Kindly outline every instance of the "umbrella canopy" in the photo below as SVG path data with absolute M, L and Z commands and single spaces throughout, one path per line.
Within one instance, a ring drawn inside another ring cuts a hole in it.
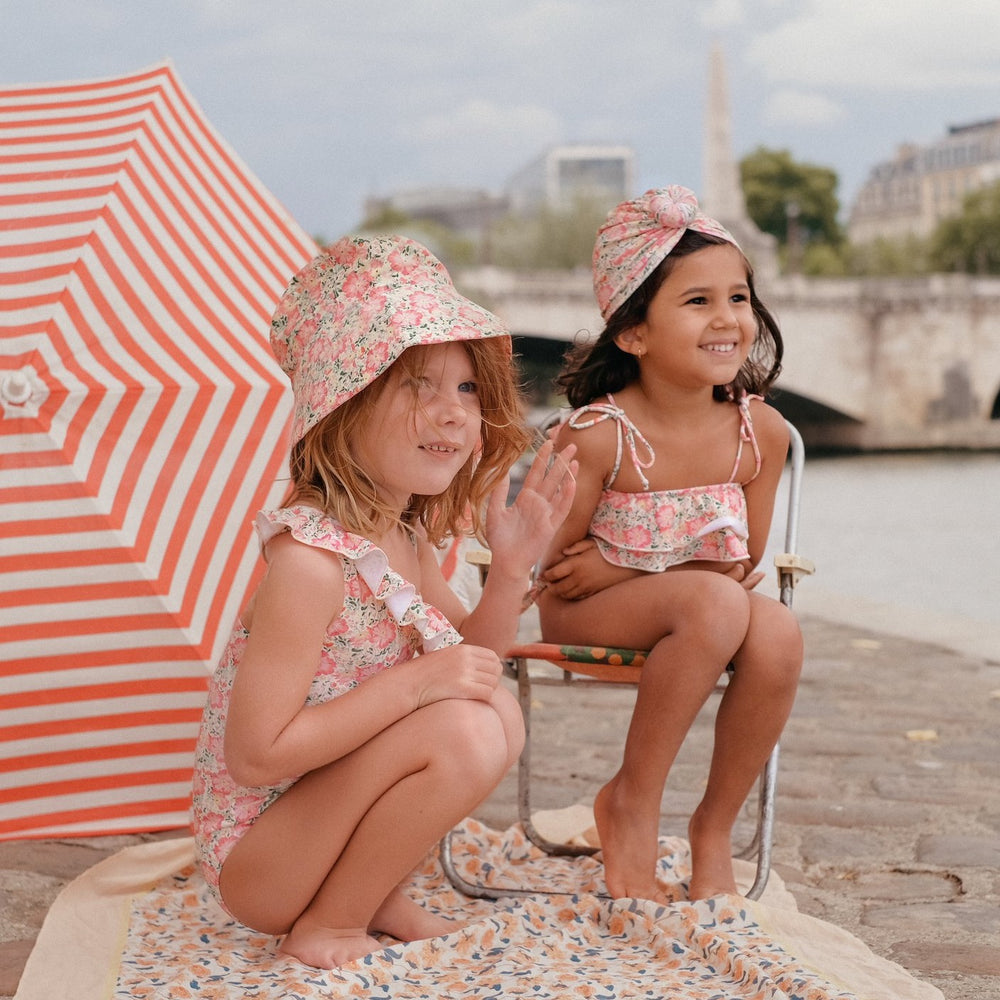
M 208 678 L 257 570 L 252 514 L 280 497 L 291 403 L 287 382 L 271 356 L 267 339 L 271 311 L 290 278 L 317 249 L 215 132 L 167 62 L 125 77 L 78 83 L 0 88 L 0 772 L 0 839 L 149 830 L 186 825 L 194 745 Z

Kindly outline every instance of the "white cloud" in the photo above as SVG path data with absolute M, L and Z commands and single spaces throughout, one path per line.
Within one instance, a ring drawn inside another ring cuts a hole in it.
M 444 184 L 494 188 L 553 142 L 618 141 L 636 149 L 637 184 L 678 179 L 696 188 L 700 182 L 708 51 L 716 41 L 724 47 L 738 151 L 762 143 L 791 149 L 796 156 L 834 165 L 849 180 L 903 141 L 937 137 L 945 124 L 1000 115 L 1000 0 L 709 0 L 379 0 L 373 3 L 288 0 L 162 0 L 138 18 L 134 0 L 35 0 L 21 5 L 11 31 L 0 31 L 0 83 L 80 79 L 130 72 L 168 56 L 211 121 L 307 228 L 335 233 L 356 217 L 363 195 L 403 187 Z
M 495 181 L 498 170 L 501 180 L 547 146 L 564 140 L 563 126 L 557 115 L 549 109 L 538 105 L 503 106 L 484 99 L 470 99 L 456 107 L 408 121 L 398 128 L 398 137 L 403 143 L 421 149 L 421 166 L 437 181 L 449 179 L 467 182 L 477 176 Z
M 796 13 L 753 38 L 747 49 L 747 57 L 769 80 L 814 88 L 818 86 L 886 92 L 922 91 L 931 89 L 1000 85 L 1000 4 L 993 0 L 952 0 L 946 6 L 936 0 L 894 0 L 854 5 L 850 9 L 818 0 L 796 8 Z
M 765 103 L 762 116 L 765 122 L 772 125 L 823 126 L 843 120 L 847 117 L 847 111 L 843 105 L 822 94 L 788 89 L 779 89 L 771 94 Z
M 745 19 L 744 5 L 742 0 L 712 0 L 701 13 L 700 18 L 703 27 L 711 31 L 722 31 L 733 28 L 743 23 Z

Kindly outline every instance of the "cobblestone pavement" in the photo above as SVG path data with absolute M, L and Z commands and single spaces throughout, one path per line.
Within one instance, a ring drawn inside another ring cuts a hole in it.
M 942 991 L 947 1000 L 1000 1000 L 1000 663 L 809 617 L 803 620 L 807 646 L 806 665 L 796 705 L 782 740 L 773 867 L 794 895 L 801 911 L 838 925 Z M 571 692 L 540 688 L 534 713 L 535 806 L 551 808 L 588 801 L 617 763 L 633 697 L 628 690 L 593 689 Z M 144 836 L 0 843 L 0 998 L 11 997 L 46 910 L 61 887 L 85 868 Z M 663 831 L 682 835 L 705 778 L 716 699 L 712 699 L 693 729 L 670 778 L 664 800 Z M 475 815 L 493 827 L 504 828 L 515 820 L 516 784 L 510 775 Z M 750 806 L 738 835 L 748 837 L 752 827 Z

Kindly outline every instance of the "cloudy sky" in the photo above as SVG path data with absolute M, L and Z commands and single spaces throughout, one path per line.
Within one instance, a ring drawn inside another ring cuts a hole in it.
M 309 232 L 332 238 L 358 225 L 365 196 L 443 183 L 500 192 L 507 178 L 552 143 L 597 141 L 628 144 L 637 152 L 637 191 L 674 181 L 700 189 L 708 52 L 716 41 L 723 46 L 729 82 L 735 152 L 739 156 L 761 145 L 788 150 L 799 160 L 831 167 L 840 175 L 840 199 L 846 206 L 874 163 L 890 158 L 899 142 L 934 140 L 952 126 L 1000 116 L 1000 3 L 994 0 L 565 0 L 160 0 L 0 0 L 0 85 L 98 78 L 126 73 L 169 58 L 218 131 Z

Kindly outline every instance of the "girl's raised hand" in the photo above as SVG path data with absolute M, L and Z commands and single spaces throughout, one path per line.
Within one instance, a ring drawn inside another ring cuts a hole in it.
M 539 448 L 516 498 L 509 507 L 506 503 L 507 481 L 494 491 L 488 502 L 484 528 L 486 539 L 493 554 L 493 567 L 516 574 L 528 573 L 547 546 L 569 512 L 575 492 L 575 480 L 578 464 L 574 458 L 576 447 L 572 444 L 557 452 L 553 441 L 549 438 Z

